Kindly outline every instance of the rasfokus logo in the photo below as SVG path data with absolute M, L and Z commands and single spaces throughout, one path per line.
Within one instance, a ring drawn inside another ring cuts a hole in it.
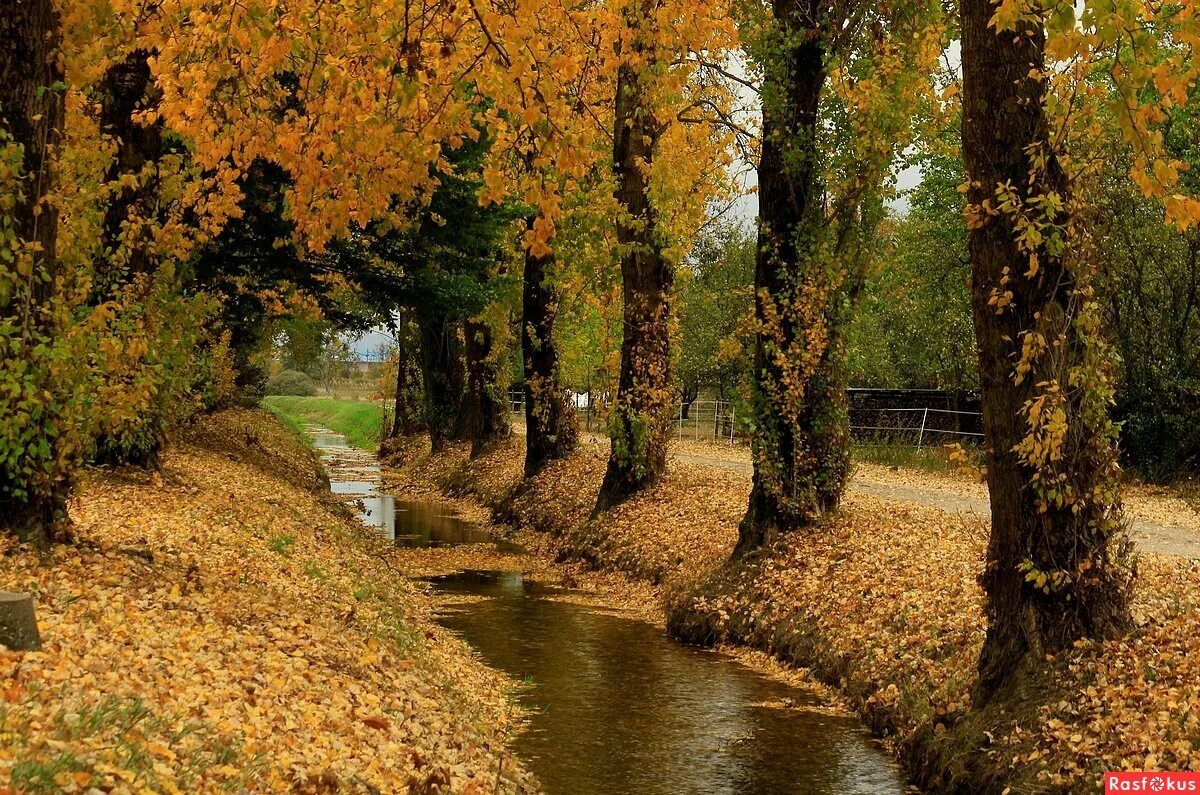
M 1104 791 L 1106 795 L 1114 793 L 1200 793 L 1200 772 L 1142 772 L 1110 772 L 1104 774 Z

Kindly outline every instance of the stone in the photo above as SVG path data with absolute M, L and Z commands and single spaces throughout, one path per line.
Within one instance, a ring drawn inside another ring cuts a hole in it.
M 15 651 L 37 650 L 41 648 L 41 641 L 36 619 L 32 595 L 28 594 L 0 591 L 0 645 Z

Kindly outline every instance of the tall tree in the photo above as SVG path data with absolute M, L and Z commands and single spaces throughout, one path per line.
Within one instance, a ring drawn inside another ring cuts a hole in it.
M 613 163 L 616 179 L 615 196 L 619 209 L 617 227 L 624 300 L 624 325 L 618 387 L 610 418 L 611 453 L 594 511 L 598 512 L 615 505 L 637 491 L 655 483 L 665 471 L 667 435 L 673 393 L 670 374 L 670 297 L 675 275 L 674 264 L 663 254 L 663 238 L 657 227 L 658 217 L 650 197 L 650 174 L 663 125 L 657 118 L 650 96 L 651 73 L 663 67 L 655 40 L 656 0 L 631 0 L 623 11 L 630 36 L 621 43 L 627 49 L 618 67 L 613 132 Z
M 393 423 L 388 435 L 388 439 L 397 439 L 415 434 L 424 429 L 423 393 L 421 383 L 421 373 L 418 331 L 407 310 L 401 310 L 395 331 L 397 368 L 397 381 L 395 393 Z
M 459 438 L 457 430 L 466 383 L 466 379 L 461 340 L 459 336 L 459 321 L 446 312 L 429 311 L 418 315 L 420 334 L 421 365 L 425 398 L 425 421 L 430 437 L 432 449 L 436 453 L 443 449 L 447 441 Z
M 816 0 L 775 0 L 755 54 L 763 70 L 763 128 L 759 175 L 760 229 L 755 267 L 756 329 L 754 393 L 753 486 L 735 554 L 743 554 L 768 543 L 781 532 L 809 525 L 838 505 L 849 471 L 849 435 L 843 333 L 883 211 L 887 177 L 897 153 L 911 136 L 911 116 L 924 90 L 942 38 L 939 7 L 931 3 L 911 2 L 889 6 Z
M 111 330 L 126 355 L 102 372 L 101 401 L 116 405 L 100 406 L 92 458 L 105 463 L 156 466 L 169 422 L 172 405 L 182 397 L 168 386 L 172 368 L 165 361 L 172 346 L 189 342 L 189 336 L 174 328 L 166 335 L 154 335 L 159 305 L 172 302 L 174 285 L 173 269 L 159 273 L 156 235 L 160 228 L 163 202 L 158 194 L 158 164 L 163 152 L 163 125 L 156 112 L 157 96 L 147 50 L 137 49 L 109 67 L 98 87 L 100 106 L 100 131 L 116 148 L 104 181 L 112 188 L 103 219 L 100 256 L 94 268 L 92 303 L 114 302 L 121 317 Z M 156 281 L 165 276 L 171 283 L 159 286 L 155 295 Z M 134 337 L 146 340 L 147 345 L 130 345 Z M 140 114 L 150 114 L 149 122 L 140 121 Z
M 778 0 L 773 5 L 778 59 L 767 62 L 763 90 L 763 126 L 759 173 L 759 241 L 755 262 L 756 316 L 759 325 L 754 352 L 756 429 L 753 440 L 754 475 L 748 510 L 739 528 L 739 553 L 764 545 L 778 531 L 806 524 L 838 504 L 848 470 L 848 416 L 837 340 L 832 338 L 845 297 L 846 276 L 821 256 L 818 232 L 823 221 L 817 123 L 822 91 L 827 77 L 826 63 L 828 42 L 820 26 L 825 13 L 820 0 Z M 796 361 L 790 357 L 798 340 L 804 340 L 805 355 Z
M 65 416 L 66 397 L 56 381 L 55 342 L 63 323 L 61 271 L 57 256 L 58 210 L 50 198 L 56 187 L 55 163 L 62 138 L 65 87 L 59 49 L 62 41 L 61 18 L 53 0 L 30 0 L 7 4 L 0 18 L 0 209 L 0 346 L 6 350 L 0 362 L 0 457 L 0 527 L 41 542 L 65 539 L 70 456 L 66 431 L 71 418 Z
M 394 307 L 410 310 L 419 328 L 427 429 L 436 451 L 450 440 L 490 441 L 506 421 L 507 410 L 494 380 L 501 371 L 491 360 L 489 331 L 481 335 L 477 324 L 471 323 L 471 338 L 464 337 L 464 325 L 476 319 L 513 281 L 498 269 L 518 212 L 513 202 L 481 205 L 482 165 L 491 144 L 489 137 L 481 135 L 447 152 L 447 165 L 427 205 L 415 211 L 415 223 L 407 229 L 373 229 L 369 245 L 376 256 L 396 272 L 382 284 L 382 297 Z M 471 357 L 470 368 L 473 378 L 468 378 L 467 356 Z
M 960 5 L 963 64 L 962 147 L 969 185 L 967 214 L 972 275 L 972 307 L 978 349 L 992 521 L 983 584 L 987 597 L 988 630 L 979 663 L 978 703 L 984 703 L 1046 654 L 1070 648 L 1079 637 L 1112 638 L 1130 625 L 1127 604 L 1132 579 L 1127 559 L 1128 546 L 1118 490 L 1113 426 L 1105 412 L 1112 395 L 1097 314 L 1073 229 L 1071 182 L 1054 148 L 1046 113 L 1045 32 L 1041 18 L 1020 18 L 1009 25 L 992 23 L 997 7 L 991 0 L 964 0 Z
M 459 420 L 459 435 L 472 442 L 472 456 L 478 455 L 496 442 L 508 437 L 511 430 L 508 415 L 508 399 L 502 385 L 500 348 L 497 343 L 491 326 L 486 318 L 468 318 L 463 327 L 467 382 Z
M 560 380 L 559 354 L 554 331 L 558 315 L 559 295 L 553 279 L 554 253 L 536 254 L 530 249 L 525 254 L 522 290 L 522 313 L 521 338 L 523 359 L 526 430 L 524 473 L 527 478 L 535 476 L 551 461 L 565 456 L 573 448 L 578 434 L 577 419 Z M 527 225 L 531 228 L 537 223 L 534 217 Z

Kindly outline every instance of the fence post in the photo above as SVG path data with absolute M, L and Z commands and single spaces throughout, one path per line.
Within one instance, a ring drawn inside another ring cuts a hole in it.
M 923 443 L 923 436 L 926 425 L 929 407 L 924 407 L 923 416 L 920 431 L 917 448 L 918 453 L 922 449 Z
M 730 427 L 730 439 L 729 443 L 731 447 L 734 443 L 734 437 L 736 422 L 736 412 L 735 408 L 731 403 L 730 410 L 731 408 Z

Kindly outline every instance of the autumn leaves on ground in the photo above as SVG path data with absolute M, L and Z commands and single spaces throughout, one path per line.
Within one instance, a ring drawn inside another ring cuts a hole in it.
M 162 472 L 90 470 L 72 505 L 77 545 L 43 552 L 4 544 L 4 585 L 34 593 L 45 648 L 35 652 L 0 651 L 0 792 L 462 792 L 520 791 L 529 786 L 519 763 L 503 752 L 516 717 L 505 692 L 511 685 L 473 660 L 463 645 L 432 623 L 428 601 L 387 562 L 387 547 L 331 497 L 317 459 L 301 441 L 262 413 L 233 410 L 203 419 L 166 451 Z
M 424 439 L 414 439 L 394 456 L 396 488 L 471 497 L 492 509 L 501 520 L 544 532 L 558 559 L 621 572 L 656 585 L 672 634 L 692 642 L 744 644 L 774 653 L 841 691 L 866 722 L 892 745 L 916 781 L 939 791 L 1094 791 L 1106 769 L 1194 769 L 1200 765 L 1200 718 L 1192 707 L 1200 698 L 1200 612 L 1200 565 L 1185 557 L 1150 554 L 1140 556 L 1141 583 L 1133 604 L 1136 629 L 1124 640 L 1078 643 L 1071 652 L 1046 661 L 1049 672 L 1031 692 L 1019 692 L 1001 707 L 968 713 L 985 622 L 979 581 L 988 529 L 979 516 L 851 493 L 841 510 L 813 530 L 791 534 L 768 554 L 745 565 L 728 565 L 749 488 L 748 474 L 688 462 L 697 450 L 687 446 L 674 455 L 664 481 L 595 520 L 587 518 L 608 457 L 605 445 L 588 442 L 520 488 L 523 439 L 511 440 L 474 459 L 464 445 L 431 457 Z M 1200 516 L 1181 505 L 1171 518 L 1200 539 Z M 1142 498 L 1148 513 L 1167 511 L 1151 498 Z

